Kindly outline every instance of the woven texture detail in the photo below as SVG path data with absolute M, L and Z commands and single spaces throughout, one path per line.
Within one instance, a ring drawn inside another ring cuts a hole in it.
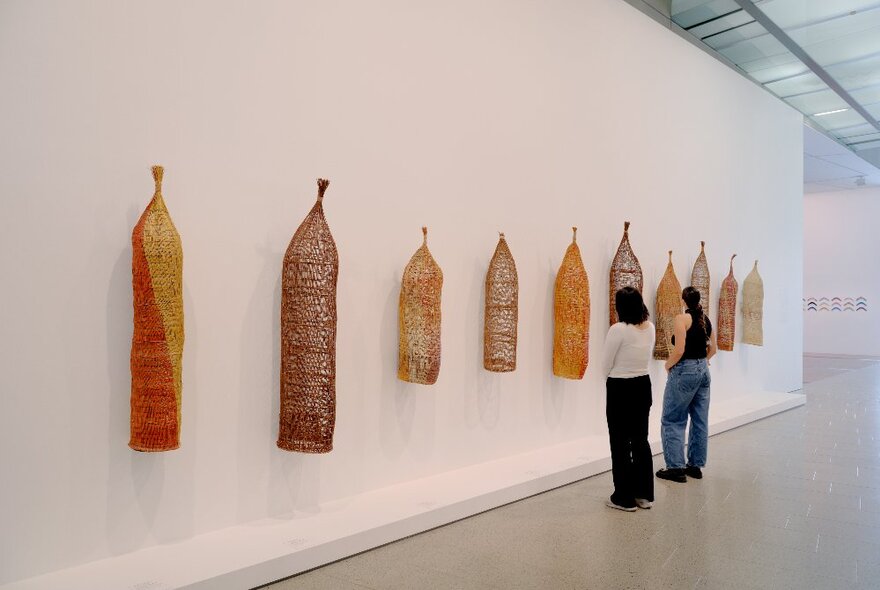
M 518 278 L 515 262 L 502 232 L 488 268 L 485 287 L 484 331 L 484 368 L 489 371 L 498 372 L 507 372 L 514 371 L 516 366 L 518 310 Z
M 336 295 L 339 264 L 336 245 L 325 218 L 322 200 L 330 181 L 318 179 L 318 200 L 295 232 L 284 257 L 282 270 L 280 406 L 280 420 L 277 446 L 282 449 L 307 453 L 326 453 L 332 451 L 335 423 L 336 345 L 337 312 Z
M 631 222 L 626 221 L 624 225 L 624 233 L 611 266 L 609 293 L 610 325 L 617 323 L 618 319 L 615 302 L 615 295 L 618 290 L 628 286 L 636 289 L 641 293 L 643 289 L 643 276 L 641 266 L 630 245 L 628 231 Z
M 735 321 L 736 303 L 738 288 L 738 284 L 733 273 L 733 260 L 736 254 L 731 257 L 729 273 L 722 283 L 719 304 L 717 328 L 717 347 L 719 350 L 732 351 L 734 347 L 735 331 Z
M 674 331 L 674 318 L 682 312 L 682 289 L 680 283 L 675 274 L 672 259 L 672 251 L 669 251 L 669 261 L 664 274 L 657 289 L 655 308 L 656 334 L 653 358 L 659 360 L 666 360 L 673 349 L 671 341 Z
M 752 270 L 743 282 L 742 310 L 743 318 L 743 343 L 759 346 L 763 346 L 763 306 L 764 294 L 763 281 L 759 273 L 756 260 Z
M 700 253 L 694 264 L 691 277 L 691 286 L 695 288 L 700 294 L 700 303 L 703 309 L 703 313 L 708 317 L 710 310 L 710 274 L 705 251 L 705 242 L 701 240 L 701 248 Z
M 132 235 L 132 276 L 134 319 L 131 353 L 131 383 L 130 448 L 140 451 L 166 451 L 178 448 L 180 435 L 182 375 L 182 355 L 184 340 L 184 327 L 182 285 L 182 268 L 183 256 L 180 238 L 167 210 L 161 191 L 163 168 L 155 165 L 152 169 L 155 186 L 154 195 L 134 228 Z
M 439 375 L 441 355 L 441 294 L 443 279 L 442 271 L 429 251 L 427 244 L 427 228 L 423 227 L 423 244 L 415 253 L 406 266 L 403 274 L 399 302 L 399 353 L 398 378 L 404 381 L 429 385 L 435 383 Z
M 559 377 L 571 379 L 582 379 L 588 365 L 590 306 L 589 281 L 576 240 L 577 228 L 573 228 L 572 241 L 566 251 L 556 277 L 554 291 L 554 325 L 553 374 Z

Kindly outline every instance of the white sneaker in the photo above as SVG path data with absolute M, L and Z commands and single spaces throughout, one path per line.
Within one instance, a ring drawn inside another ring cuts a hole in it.
M 639 498 L 635 498 L 635 501 L 638 507 L 639 508 L 644 509 L 648 509 L 652 508 L 653 504 L 653 502 L 645 499 Z
M 605 503 L 608 507 L 623 511 L 629 512 L 633 512 L 637 511 L 637 507 L 626 507 L 619 505 L 615 503 L 609 499 Z

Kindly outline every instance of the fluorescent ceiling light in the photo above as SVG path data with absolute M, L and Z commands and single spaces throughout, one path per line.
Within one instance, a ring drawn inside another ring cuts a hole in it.
M 840 109 L 834 110 L 817 113 L 813 115 L 811 115 L 815 117 L 828 115 L 843 112 L 849 110 L 848 108 L 842 108 Z

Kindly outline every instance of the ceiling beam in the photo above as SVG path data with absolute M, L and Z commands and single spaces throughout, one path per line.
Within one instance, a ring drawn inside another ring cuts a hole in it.
M 820 65 L 799 45 L 783 30 L 762 11 L 749 0 L 733 0 L 739 6 L 761 25 L 789 51 L 799 59 L 818 77 L 855 111 L 861 115 L 867 122 L 880 131 L 880 123 L 857 101 Z

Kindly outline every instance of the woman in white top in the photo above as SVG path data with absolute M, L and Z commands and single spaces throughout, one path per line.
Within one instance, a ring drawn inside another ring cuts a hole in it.
M 649 314 L 639 290 L 625 286 L 614 295 L 619 322 L 610 327 L 604 344 L 603 370 L 606 377 L 606 414 L 610 443 L 614 492 L 606 503 L 609 507 L 631 512 L 641 508 L 651 508 L 654 499 L 652 454 L 648 439 L 648 420 L 652 399 L 652 389 L 648 369 L 655 341 L 655 327 L 648 320 Z

